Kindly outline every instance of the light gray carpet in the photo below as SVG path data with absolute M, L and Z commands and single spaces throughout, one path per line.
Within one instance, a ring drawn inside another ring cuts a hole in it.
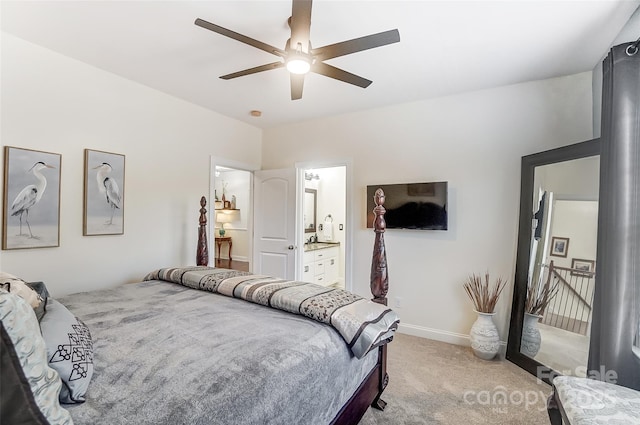
M 470 348 L 396 333 L 393 343 L 389 344 L 388 361 L 389 384 L 382 397 L 388 404 L 384 412 L 369 408 L 359 425 L 390 424 L 396 425 L 439 424 L 463 425 L 490 424 L 549 425 L 545 406 L 546 398 L 551 392 L 550 385 L 537 381 L 535 377 L 507 360 L 484 361 L 474 356 Z

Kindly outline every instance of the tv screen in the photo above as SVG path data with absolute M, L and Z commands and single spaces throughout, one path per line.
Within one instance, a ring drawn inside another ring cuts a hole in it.
M 447 209 L 447 182 L 430 182 L 426 183 L 418 183 L 375 185 L 367 186 L 367 227 L 372 228 L 374 215 L 373 210 L 375 206 L 374 199 L 375 192 L 379 187 L 385 192 L 385 201 L 384 206 L 386 210 L 385 219 L 387 229 L 399 228 L 404 229 L 435 230 L 447 230 L 448 226 Z

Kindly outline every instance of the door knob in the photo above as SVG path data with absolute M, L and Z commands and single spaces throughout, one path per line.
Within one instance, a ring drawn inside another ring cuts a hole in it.
M 294 245 L 289 245 L 288 248 L 290 250 L 294 250 L 295 249 Z

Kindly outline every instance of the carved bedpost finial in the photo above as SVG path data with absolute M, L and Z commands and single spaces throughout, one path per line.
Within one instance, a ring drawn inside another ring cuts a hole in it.
M 386 209 L 384 207 L 385 195 L 382 189 L 378 188 L 374 195 L 374 202 L 376 205 L 373 210 L 374 214 L 374 231 L 377 233 L 384 233 L 386 228 L 386 223 L 384 219 L 384 214 L 386 213 Z
M 200 212 L 199 223 L 201 225 L 206 225 L 207 223 L 206 213 L 207 211 L 205 207 L 206 207 L 207 202 L 206 201 L 206 197 L 202 196 L 200 201 L 200 205 L 201 207 L 199 211 Z
M 375 239 L 370 278 L 370 286 L 373 297 L 372 301 L 382 304 L 387 305 L 388 281 L 386 254 L 383 234 L 384 234 L 386 226 L 384 215 L 386 211 L 384 207 L 385 197 L 383 190 L 379 187 L 374 194 L 374 201 L 376 205 L 373 210 L 374 216 L 374 224 Z
M 207 266 L 209 262 L 208 251 L 207 238 L 206 231 L 207 219 L 206 215 L 207 211 L 205 207 L 206 205 L 206 198 L 202 195 L 200 202 L 200 210 L 198 239 L 197 252 L 197 259 L 196 261 L 198 266 Z

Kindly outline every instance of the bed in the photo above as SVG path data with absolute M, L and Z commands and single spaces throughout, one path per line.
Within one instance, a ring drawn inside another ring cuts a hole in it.
M 371 273 L 372 302 L 345 291 L 231 270 L 201 266 L 159 269 L 148 274 L 143 281 L 106 290 L 73 294 L 49 302 L 49 309 L 63 305 L 79 321 L 74 326 L 73 343 L 81 347 L 85 338 L 87 351 L 80 351 L 84 366 L 79 371 L 90 372 L 88 377 L 77 374 L 86 384 L 82 398 L 71 404 L 62 404 L 76 425 L 103 424 L 356 424 L 370 405 L 383 410 L 386 405 L 380 397 L 387 384 L 386 349 L 399 322 L 396 314 L 385 306 L 388 286 L 384 240 L 384 195 L 380 190 L 376 195 L 374 252 Z M 201 200 L 197 264 L 207 263 L 205 198 Z M 64 413 L 54 411 L 56 419 L 41 423 L 66 423 Z M 40 325 L 44 333 L 48 311 Z M 3 321 L 3 341 L 8 321 Z M 62 392 L 66 384 L 63 376 Z

